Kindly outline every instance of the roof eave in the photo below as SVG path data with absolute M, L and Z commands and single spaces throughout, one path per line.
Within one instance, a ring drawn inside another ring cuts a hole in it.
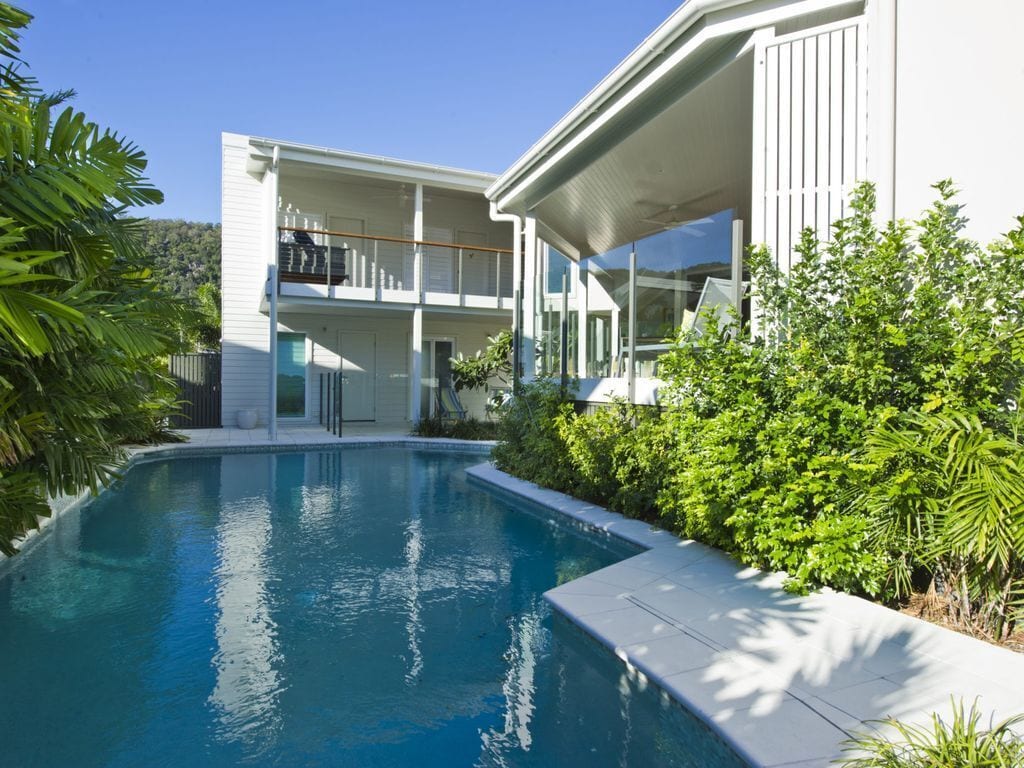
M 489 186 L 484 194 L 502 210 L 523 213 L 515 210 L 515 202 L 521 194 L 524 180 L 536 172 L 545 161 L 590 124 L 592 118 L 614 102 L 629 98 L 654 62 L 711 14 L 733 10 L 725 24 L 707 35 L 708 39 L 721 35 L 734 35 L 772 24 L 787 18 L 841 5 L 849 4 L 851 0 L 691 0 L 679 8 L 603 79 L 571 110 L 537 141 L 532 147 Z

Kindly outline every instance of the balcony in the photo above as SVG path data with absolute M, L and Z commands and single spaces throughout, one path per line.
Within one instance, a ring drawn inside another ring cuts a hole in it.
M 463 243 L 442 242 L 283 226 L 278 228 L 278 262 L 280 296 L 320 298 L 385 303 L 421 304 L 439 307 L 460 307 L 480 309 L 512 310 L 513 267 L 511 250 Z

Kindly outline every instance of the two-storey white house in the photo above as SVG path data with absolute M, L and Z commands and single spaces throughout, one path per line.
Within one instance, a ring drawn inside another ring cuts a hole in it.
M 228 425 L 239 409 L 256 408 L 264 424 L 275 407 L 281 420 L 317 422 L 323 409 L 322 374 L 341 369 L 346 380 L 344 418 L 399 422 L 430 414 L 451 354 L 476 352 L 499 328 L 513 326 L 521 375 L 562 374 L 579 378 L 578 399 L 599 401 L 620 395 L 640 404 L 657 402 L 659 356 L 679 327 L 699 323 L 703 310 L 738 304 L 746 281 L 742 255 L 751 243 L 765 243 L 786 270 L 801 229 L 811 227 L 826 238 L 831 223 L 848 213 L 849 194 L 862 179 L 876 183 L 879 218 L 915 217 L 935 198 L 930 184 L 951 176 L 962 189 L 972 237 L 985 242 L 1010 229 L 1024 208 L 1024 151 L 1019 136 L 1024 120 L 1024 2 L 1011 0 L 688 0 L 501 176 L 489 175 L 227 134 L 223 154 L 223 414 Z M 466 403 L 479 415 L 484 395 L 469 395 Z
M 224 425 L 234 426 L 239 411 L 255 410 L 260 425 L 268 427 L 275 411 L 278 424 L 314 424 L 342 420 L 404 425 L 436 412 L 438 388 L 450 381 L 449 359 L 462 352 L 472 354 L 486 346 L 488 337 L 510 326 L 513 289 L 512 226 L 491 220 L 483 192 L 495 179 L 494 175 L 227 133 L 222 136 L 222 409 Z M 481 392 L 463 393 L 463 404 L 472 415 L 484 416 L 485 395 Z M 343 376 L 339 403 L 335 371 Z

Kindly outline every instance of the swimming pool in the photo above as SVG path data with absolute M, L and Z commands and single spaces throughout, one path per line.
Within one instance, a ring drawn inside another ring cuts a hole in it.
M 0 657 L 6 661 L 0 692 L 0 727 L 7 766 L 257 765 L 378 766 L 741 766 L 740 760 L 691 716 L 634 677 L 609 653 L 552 614 L 541 594 L 559 583 L 629 556 L 634 551 L 467 484 L 462 469 L 481 460 L 479 454 L 382 447 L 309 452 L 232 454 L 151 461 L 134 466 L 120 486 L 56 522 L 29 550 L 0 567 Z

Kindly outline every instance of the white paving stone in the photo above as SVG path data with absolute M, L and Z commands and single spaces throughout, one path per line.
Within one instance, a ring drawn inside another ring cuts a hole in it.
M 786 576 L 745 567 L 717 550 L 643 527 L 642 523 L 614 516 L 594 506 L 504 475 L 488 464 L 468 470 L 471 476 L 592 524 L 647 548 L 645 552 L 556 588 L 544 595 L 555 607 L 711 725 L 753 765 L 777 768 L 808 768 L 829 765 L 851 732 L 884 729 L 877 721 L 892 716 L 922 724 L 935 712 L 948 715 L 951 696 L 963 699 L 967 706 L 978 696 L 983 711 L 999 719 L 1024 711 L 1024 657 L 855 597 L 826 590 L 802 598 L 783 591 Z

